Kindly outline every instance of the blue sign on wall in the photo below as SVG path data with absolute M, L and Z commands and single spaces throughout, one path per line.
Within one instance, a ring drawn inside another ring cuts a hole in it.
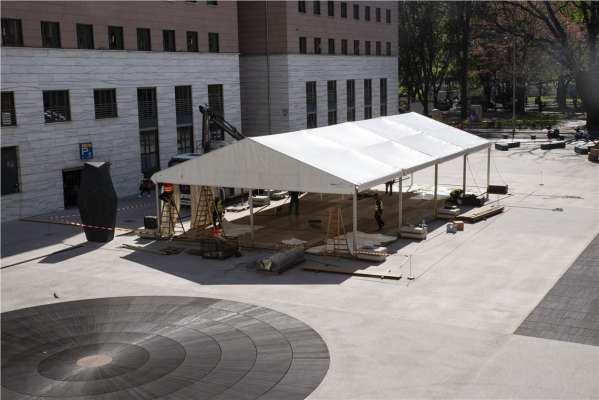
M 87 142 L 89 143 L 80 143 L 79 145 L 80 155 L 80 159 L 83 160 L 88 160 L 93 159 L 93 147 L 91 142 Z

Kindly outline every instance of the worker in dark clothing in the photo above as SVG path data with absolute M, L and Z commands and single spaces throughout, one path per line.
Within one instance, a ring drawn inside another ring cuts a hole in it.
M 299 192 L 293 191 L 291 192 L 290 193 L 289 214 L 291 214 L 293 209 L 295 209 L 295 215 L 299 215 Z
M 222 223 L 224 212 L 224 205 L 220 197 L 216 197 L 214 200 L 213 219 L 213 225 L 215 229 L 217 226 L 222 229 Z
M 378 226 L 380 232 L 384 225 L 384 222 L 382 218 L 383 214 L 383 201 L 381 200 L 377 192 L 377 194 L 375 194 L 375 212 L 374 217 Z
M 385 194 L 392 195 L 393 193 L 393 188 L 394 180 L 390 180 L 390 181 L 385 182 Z

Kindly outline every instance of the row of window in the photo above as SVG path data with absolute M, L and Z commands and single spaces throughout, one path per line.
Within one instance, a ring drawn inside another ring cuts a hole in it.
M 322 54 L 322 39 L 317 37 L 313 39 L 313 54 Z M 307 43 L 307 37 L 299 37 L 299 54 L 308 54 Z M 332 38 L 328 38 L 328 54 L 332 55 L 336 54 L 336 41 Z M 348 54 L 348 39 L 341 39 L 341 45 L 340 54 L 344 55 Z M 369 56 L 373 54 L 371 41 L 364 41 L 364 54 Z M 353 40 L 353 55 L 360 55 L 360 40 Z M 382 50 L 381 48 L 382 42 L 376 40 L 375 45 L 374 53 L 377 57 L 382 55 Z M 391 56 L 391 42 L 385 42 L 385 56 Z
M 306 82 L 306 124 L 307 128 L 314 128 L 318 126 L 317 115 L 317 90 L 315 81 Z M 337 115 L 337 81 L 327 81 L 327 101 L 328 125 L 336 124 L 338 120 Z M 346 121 L 356 121 L 355 102 L 355 80 L 347 80 L 346 83 L 346 106 L 347 112 Z M 372 118 L 372 79 L 364 79 L 364 118 L 368 119 Z M 387 116 L 387 78 L 381 78 L 379 82 L 380 108 L 380 116 Z
M 341 18 L 348 18 L 348 2 L 340 2 L 340 14 Z M 330 18 L 335 16 L 335 1 L 327 1 L 327 13 Z M 314 15 L 321 15 L 321 1 L 312 1 L 312 10 Z M 353 4 L 353 20 L 360 20 L 360 4 Z M 364 12 L 364 20 L 369 21 L 371 20 L 371 6 L 363 6 Z M 306 1 L 298 1 L 298 12 L 302 13 L 306 13 Z M 391 9 L 385 9 L 385 22 L 390 25 L 391 22 Z M 377 7 L 375 9 L 375 22 L 381 22 L 381 8 Z
M 2 30 L 2 46 L 24 46 L 21 19 L 1 18 Z M 60 24 L 57 22 L 41 21 L 41 27 L 42 47 L 49 48 L 62 48 L 61 43 Z M 95 49 L 93 25 L 89 24 L 76 24 L 77 48 L 82 49 Z M 123 27 L 119 26 L 108 26 L 108 47 L 112 50 L 125 50 Z M 151 32 L 149 28 L 137 28 L 137 50 L 142 51 L 152 51 Z M 163 30 L 163 51 L 176 52 L 175 30 Z M 192 31 L 186 31 L 187 52 L 199 52 L 198 37 L 198 32 Z M 215 32 L 209 32 L 208 36 L 209 52 L 219 52 L 219 34 Z

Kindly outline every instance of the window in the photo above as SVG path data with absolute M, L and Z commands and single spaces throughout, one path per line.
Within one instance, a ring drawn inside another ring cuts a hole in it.
M 386 116 L 387 114 L 387 79 L 385 78 L 381 78 L 380 81 L 380 115 L 382 116 Z
M 138 108 L 138 114 L 140 134 L 140 148 L 141 170 L 145 178 L 149 178 L 152 174 L 160 169 L 159 147 L 158 136 L 158 120 L 156 98 L 156 88 L 137 88 Z
M 71 119 L 70 111 L 69 92 L 67 91 L 44 91 L 43 94 L 44 116 L 46 124 L 47 123 L 70 121 Z
M 341 54 L 346 55 L 348 54 L 348 41 L 346 39 L 342 39 L 341 42 Z
M 386 54 L 387 56 L 391 56 L 391 42 L 386 42 Z
M 320 1 L 313 1 L 313 14 L 318 15 L 320 15 L 321 14 Z
M 164 51 L 174 52 L 176 51 L 175 36 L 175 31 L 173 30 L 163 30 L 163 47 Z
M 306 100 L 307 122 L 307 128 L 313 128 L 317 127 L 317 106 L 316 81 L 310 81 L 306 83 Z
M 376 22 L 381 22 L 381 9 L 377 7 L 375 10 L 376 18 Z
M 118 26 L 108 26 L 109 48 L 115 50 L 123 50 L 124 48 L 123 28 Z
M 217 33 L 211 32 L 208 34 L 209 48 L 209 52 L 213 52 L 218 53 L 219 51 L 219 34 Z
M 299 40 L 299 53 L 302 54 L 306 54 L 307 52 L 307 42 L 306 37 L 300 37 Z
M 358 4 L 354 4 L 353 7 L 353 19 L 358 20 L 359 20 L 359 6 Z
M 214 0 L 210 0 L 206 2 L 208 4 L 206 5 L 212 6 L 216 6 L 218 5 L 218 1 Z
M 60 28 L 58 22 L 52 22 L 42 21 L 41 23 L 42 43 L 42 47 L 49 48 L 61 48 L 60 33 Z
M 367 119 L 372 118 L 372 80 L 370 79 L 365 79 L 364 82 L 364 118 Z
M 376 54 L 377 56 L 381 56 L 381 43 L 380 41 L 376 41 Z
M 334 17 L 335 11 L 334 1 L 329 1 L 327 2 L 328 16 Z
M 116 89 L 94 89 L 95 118 L 98 119 L 109 118 L 113 118 L 117 117 L 117 108 Z
M 213 113 L 219 116 L 224 118 L 224 107 L 223 88 L 223 84 L 215 84 L 211 85 L 208 85 L 208 93 L 209 107 Z M 211 124 L 210 129 L 211 140 L 224 140 L 224 130 L 215 124 Z
M 10 147 L 2 147 L 1 152 L 1 196 L 20 192 L 19 183 L 19 171 L 17 147 L 15 145 Z
M 371 42 L 369 41 L 365 41 L 365 55 L 371 55 Z
M 76 24 L 77 40 L 77 45 L 79 49 L 94 49 L 93 25 L 89 24 Z
M 306 11 L 306 2 L 304 1 L 298 1 L 298 12 L 303 13 L 307 12 Z
M 360 53 L 359 40 L 354 40 L 354 55 L 359 55 Z
M 20 19 L 3 18 L 1 19 L 2 41 L 2 46 L 23 46 L 22 24 Z
M 336 81 L 328 81 L 327 84 L 328 111 L 328 125 L 337 124 L 337 94 Z
M 341 2 L 340 5 L 340 14 L 342 18 L 347 18 L 347 2 Z
M 391 23 L 391 11 L 390 9 L 386 9 L 386 23 L 389 24 Z
M 1 126 L 16 126 L 16 113 L 14 101 L 14 92 L 1 92 Z
M 193 131 L 193 117 L 192 94 L 191 86 L 175 86 L 175 93 L 176 116 L 177 132 L 177 146 L 178 154 L 186 153 L 190 153 L 194 151 Z
M 146 28 L 137 28 L 137 47 L 139 51 L 151 51 L 151 36 L 150 29 Z
M 186 33 L 187 45 L 187 51 L 190 52 L 199 52 L 198 37 L 198 33 L 193 31 L 189 31 Z
M 365 6 L 364 15 L 364 17 L 366 21 L 370 21 L 370 6 Z
M 346 84 L 347 112 L 347 121 L 355 121 L 355 80 L 347 80 Z
M 328 41 L 328 53 L 331 54 L 335 54 L 335 39 L 331 38 L 329 38 Z
M 321 54 L 321 38 L 314 38 L 314 54 Z

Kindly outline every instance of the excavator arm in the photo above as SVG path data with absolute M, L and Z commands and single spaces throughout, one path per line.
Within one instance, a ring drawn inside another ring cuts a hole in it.
M 221 129 L 236 140 L 242 140 L 245 136 L 240 133 L 236 128 L 219 115 L 214 113 L 208 106 L 204 105 L 205 106 L 200 105 L 199 109 L 203 116 L 202 121 L 202 146 L 205 153 L 211 151 L 211 141 L 210 128 L 211 124 L 215 124 Z

